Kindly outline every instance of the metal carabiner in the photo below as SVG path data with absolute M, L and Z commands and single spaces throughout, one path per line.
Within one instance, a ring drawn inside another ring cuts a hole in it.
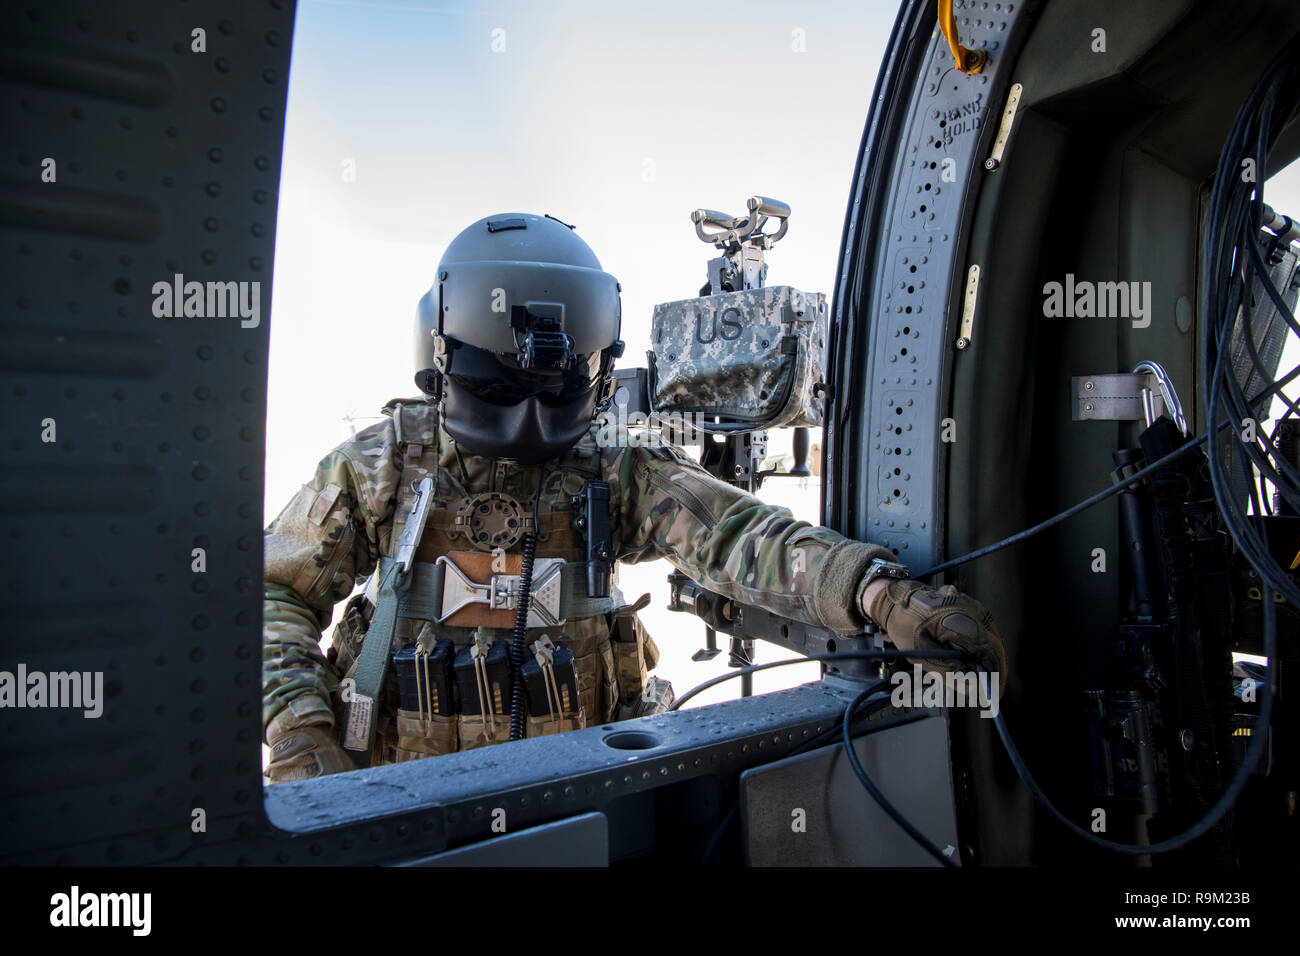
M 1154 361 L 1147 360 L 1139 363 L 1132 370 L 1133 374 L 1149 373 L 1155 375 L 1160 386 L 1166 411 L 1184 436 L 1188 435 L 1188 426 L 1182 406 L 1168 373 L 1162 365 Z M 1144 386 L 1142 390 L 1142 401 L 1146 424 L 1149 428 L 1155 421 L 1154 399 L 1153 390 Z

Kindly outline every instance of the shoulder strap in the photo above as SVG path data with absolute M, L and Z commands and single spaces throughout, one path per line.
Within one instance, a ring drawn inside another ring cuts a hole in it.
M 410 589 L 411 575 L 402 575 L 392 560 L 385 560 L 376 568 L 375 575 L 380 580 L 375 610 L 365 634 L 354 674 L 354 683 L 340 732 L 340 742 L 359 766 L 370 766 L 379 698 L 385 680 L 399 609 L 400 598 Z M 416 497 L 412 486 L 427 476 L 437 485 L 436 407 L 423 400 L 393 400 L 382 408 L 393 420 L 398 462 L 398 483 L 393 526 L 385 559 L 392 559 Z
M 340 743 L 359 767 L 368 767 L 371 762 L 380 695 L 386 675 L 397 618 L 399 601 L 410 585 L 410 575 L 403 576 L 398 565 L 392 563 L 382 569 L 383 576 L 375 611 L 368 626 L 353 676 L 354 683 L 347 702 L 340 732 Z M 375 574 L 381 574 L 381 568 L 377 568 Z

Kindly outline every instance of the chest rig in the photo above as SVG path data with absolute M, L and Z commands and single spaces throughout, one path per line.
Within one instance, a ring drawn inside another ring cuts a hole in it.
M 345 615 L 364 636 L 351 671 L 349 693 L 341 699 L 340 742 L 360 765 L 421 757 L 500 742 L 508 738 L 515 695 L 526 697 L 527 737 L 579 728 L 593 710 L 595 720 L 610 720 L 619 694 L 610 638 L 617 619 L 644 605 L 626 606 L 612 579 L 615 516 L 609 486 L 602 482 L 600 450 L 588 438 L 544 470 L 462 455 L 438 429 L 436 406 L 417 400 L 390 404 L 400 465 L 394 517 L 387 535 L 380 529 L 380 560 L 360 602 L 350 603 Z M 520 604 L 527 600 L 526 618 L 521 619 Z M 531 556 L 525 543 L 534 534 Z M 518 660 L 510 652 L 522 644 Z

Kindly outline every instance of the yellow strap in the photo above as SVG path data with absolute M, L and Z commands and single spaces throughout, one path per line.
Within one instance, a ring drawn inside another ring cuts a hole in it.
M 955 60 L 955 69 L 967 74 L 977 74 L 981 72 L 987 60 L 987 50 L 972 50 L 959 43 L 956 20 L 953 10 L 953 0 L 938 0 L 938 20 L 939 26 L 948 43 Z

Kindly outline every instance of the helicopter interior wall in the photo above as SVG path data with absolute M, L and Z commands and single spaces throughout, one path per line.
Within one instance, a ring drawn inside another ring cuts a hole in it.
M 0 138 L 9 143 L 0 172 L 0 366 L 4 411 L 0 426 L 0 523 L 6 546 L 0 613 L 7 661 L 37 671 L 103 674 L 102 714 L 96 719 L 59 709 L 6 709 L 0 725 L 0 859 L 7 863 L 125 865 L 180 859 L 191 846 L 236 839 L 258 827 L 262 789 L 258 766 L 262 492 L 269 307 L 293 4 L 278 1 L 238 7 L 216 1 L 138 6 L 80 0 L 3 5 L 0 20 Z M 155 283 L 226 278 L 246 283 L 261 310 L 258 321 L 157 312 Z M 206 833 L 194 832 L 195 810 L 204 815 Z
M 1015 68 L 1024 91 L 1007 160 L 982 186 L 971 227 L 968 261 L 983 264 L 974 342 L 953 364 L 952 409 L 968 427 L 949 449 L 947 555 L 963 554 L 1051 516 L 1108 486 L 1112 450 L 1137 445 L 1137 424 L 1072 421 L 1072 376 L 1130 371 L 1139 360 L 1154 359 L 1168 368 L 1195 430 L 1203 397 L 1197 394 L 1196 284 L 1203 183 L 1212 175 L 1228 128 L 1251 83 L 1300 21 L 1293 4 L 1203 4 L 1104 3 L 1079 11 L 1048 2 Z M 966 566 L 956 575 L 959 586 L 989 603 L 1014 637 L 1004 710 L 1018 744 L 1046 792 L 1074 819 L 1088 820 L 1092 799 L 1081 693 L 1102 667 L 1128 596 L 1114 498 L 1020 545 Z M 986 863 L 1077 860 L 1126 866 L 1122 859 L 1088 848 L 1030 809 L 993 736 L 968 717 L 953 716 L 954 749 L 968 758 Z M 1045 315 L 1045 283 L 1064 282 L 1068 273 L 1080 280 L 1150 282 L 1149 319 L 1058 318 Z M 1097 24 L 1106 23 L 1108 52 L 1096 55 L 1079 42 Z M 1097 547 L 1109 557 L 1106 574 L 1093 571 Z M 1275 22 L 1276 32 L 1258 30 L 1259 22 Z

